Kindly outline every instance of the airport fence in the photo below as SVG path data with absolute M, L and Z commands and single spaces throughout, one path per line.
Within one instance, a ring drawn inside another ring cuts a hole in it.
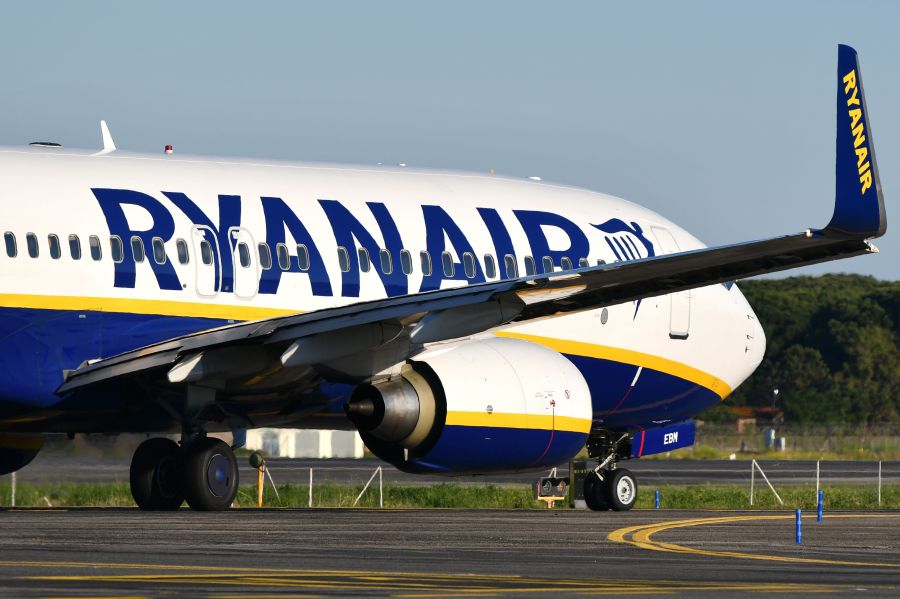
M 740 431 L 735 424 L 701 423 L 697 430 L 695 448 L 677 452 L 684 458 L 710 451 L 727 454 L 732 453 L 762 453 L 768 451 L 782 450 L 786 452 L 850 458 L 879 456 L 900 458 L 900 424 L 862 426 L 856 425 L 802 425 L 746 426 Z M 783 438 L 784 445 L 780 448 L 778 441 Z

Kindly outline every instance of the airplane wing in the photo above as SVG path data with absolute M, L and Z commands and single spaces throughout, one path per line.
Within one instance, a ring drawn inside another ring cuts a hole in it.
M 361 382 L 417 354 L 426 343 L 469 336 L 505 324 L 592 309 L 703 286 L 878 251 L 867 240 L 885 234 L 886 217 L 856 52 L 848 46 L 840 46 L 838 63 L 836 190 L 833 217 L 826 227 L 775 238 L 652 257 L 638 260 L 378 300 L 308 313 L 237 324 L 181 337 L 82 366 L 70 373 L 56 394 L 65 395 L 97 385 L 125 379 L 172 386 L 199 385 L 216 388 L 226 386 L 243 393 L 289 383 L 313 367 L 327 370 L 335 378 Z

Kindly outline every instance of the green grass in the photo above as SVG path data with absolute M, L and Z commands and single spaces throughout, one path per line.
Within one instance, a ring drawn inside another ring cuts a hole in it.
M 751 507 L 749 503 L 749 485 L 692 485 L 655 487 L 646 485 L 641 489 L 636 508 L 652 508 L 654 503 L 654 490 L 659 489 L 661 497 L 661 507 L 671 509 L 747 509 Z M 816 506 L 816 494 L 814 485 L 775 486 L 784 503 L 782 507 L 768 487 L 763 483 L 755 488 L 753 509 L 793 509 L 798 508 L 814 510 Z M 837 485 L 823 487 L 825 509 L 846 510 L 866 510 L 879 509 L 875 485 Z M 883 486 L 881 509 L 900 509 L 900 485 Z
M 471 508 L 494 509 L 544 509 L 545 503 L 534 501 L 531 489 L 525 486 L 465 485 L 449 483 L 425 486 L 385 485 L 384 490 L 384 508 Z M 21 483 L 17 487 L 16 506 L 28 507 L 134 507 L 127 483 L 95 484 L 49 484 L 37 485 Z M 637 508 L 652 508 L 656 488 L 661 492 L 661 507 L 667 509 L 750 509 L 748 485 L 740 485 L 714 485 L 642 486 L 638 499 Z M 782 507 L 764 484 L 756 488 L 753 509 L 815 509 L 815 487 L 810 485 L 776 486 L 784 502 Z M 841 485 L 824 487 L 826 509 L 845 510 L 879 509 L 875 485 Z M 313 507 L 351 507 L 362 486 L 322 484 L 314 486 Z M 265 507 L 307 507 L 308 487 L 304 485 L 279 485 L 277 498 L 269 485 L 265 491 Z M 881 509 L 900 509 L 900 485 L 883 486 Z M 252 507 L 256 505 L 256 487 L 247 485 L 240 487 L 235 507 Z M 378 507 L 378 489 L 373 486 L 360 498 L 359 507 Z M 9 505 L 10 487 L 9 482 L 0 484 L 0 505 Z M 557 504 L 557 508 L 564 508 L 566 504 Z
M 489 485 L 477 486 L 450 484 L 423 486 L 385 485 L 384 490 L 384 506 L 394 508 L 475 508 L 526 509 L 543 507 L 543 503 L 534 501 L 530 487 Z M 91 484 L 40 484 L 18 483 L 16 493 L 16 507 L 134 507 L 128 483 Z M 361 485 L 345 485 L 323 484 L 314 486 L 313 507 L 352 507 L 355 499 L 362 489 Z M 278 498 L 267 483 L 265 490 L 265 507 L 306 507 L 308 503 L 308 485 L 278 485 Z M 235 507 L 252 507 L 256 505 L 257 491 L 255 485 L 241 485 L 235 503 Z M 373 484 L 359 501 L 359 507 L 378 507 L 378 488 Z M 10 502 L 10 483 L 0 483 L 0 506 L 8 506 Z
M 852 450 L 836 451 L 789 450 L 781 451 L 755 451 L 739 452 L 719 449 L 707 445 L 697 444 L 690 447 L 668 452 L 642 457 L 646 460 L 719 460 L 730 459 L 730 455 L 734 454 L 737 460 L 749 461 L 753 459 L 762 460 L 831 460 L 884 461 L 900 459 L 900 451 L 896 450 L 875 451 L 867 448 L 856 448 Z
M 474 508 L 527 509 L 541 507 L 543 503 L 534 501 L 530 487 L 489 485 L 477 486 L 447 483 L 424 486 L 384 485 L 384 506 L 392 508 Z M 313 507 L 352 507 L 363 486 L 323 484 L 314 486 Z M 277 498 L 269 485 L 265 490 L 265 505 L 275 507 L 306 507 L 308 503 L 308 485 L 279 485 Z M 240 489 L 236 504 L 243 507 L 256 506 L 256 488 L 247 486 Z M 373 484 L 360 499 L 358 507 L 378 507 L 378 488 Z

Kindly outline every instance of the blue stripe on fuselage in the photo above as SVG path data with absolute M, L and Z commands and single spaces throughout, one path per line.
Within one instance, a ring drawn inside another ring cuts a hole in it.
M 573 362 L 585 378 L 591 393 L 595 421 L 601 421 L 604 428 L 633 430 L 656 427 L 665 422 L 677 422 L 688 419 L 722 400 L 717 393 L 697 383 L 666 373 L 644 367 L 633 388 L 630 388 L 639 367 L 610 360 L 565 354 L 568 359 Z

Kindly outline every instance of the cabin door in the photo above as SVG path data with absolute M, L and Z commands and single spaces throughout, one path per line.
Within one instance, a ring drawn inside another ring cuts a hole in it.
M 221 286 L 221 262 L 217 239 L 211 228 L 199 225 L 191 228 L 191 240 L 195 269 L 195 284 L 198 295 L 205 297 L 213 297 L 217 294 Z

